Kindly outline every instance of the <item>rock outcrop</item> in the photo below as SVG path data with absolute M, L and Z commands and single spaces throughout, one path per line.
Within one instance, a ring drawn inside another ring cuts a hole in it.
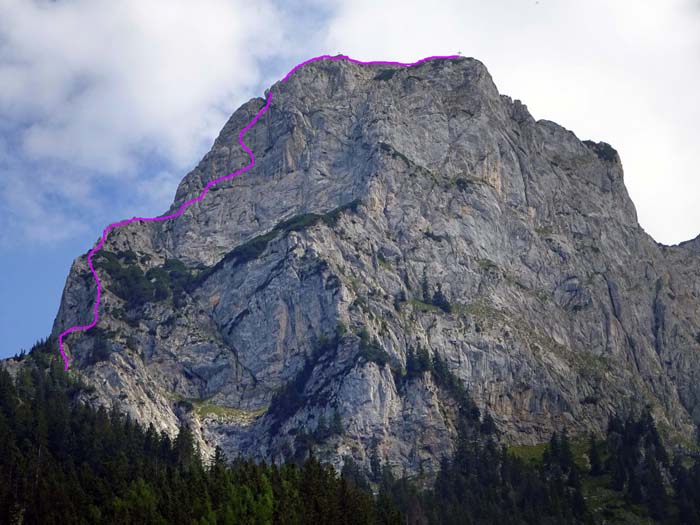
M 135 223 L 112 232 L 96 263 L 105 288 L 97 328 L 67 338 L 72 364 L 96 389 L 84 398 L 93 403 L 117 403 L 139 421 L 173 433 L 182 422 L 192 426 L 206 451 L 218 443 L 228 453 L 278 460 L 292 457 L 314 440 L 317 454 L 339 466 L 347 455 L 366 465 L 373 453 L 399 471 L 429 469 L 454 448 L 455 400 L 426 372 L 406 373 L 407 354 L 421 349 L 439 357 L 466 386 L 483 413 L 490 412 L 505 442 L 530 443 L 545 440 L 555 428 L 573 432 L 603 428 L 610 414 L 650 406 L 661 427 L 687 439 L 700 421 L 700 254 L 698 239 L 675 247 L 660 246 L 641 229 L 625 187 L 620 157 L 609 144 L 584 141 L 552 121 L 535 121 L 522 103 L 499 94 L 486 68 L 474 58 L 436 60 L 408 68 L 325 60 L 303 66 L 285 84 L 274 84 L 271 108 L 244 137 L 257 159 L 253 169 L 212 189 L 205 199 L 177 219 L 159 223 Z M 238 132 L 266 102 L 256 97 L 236 111 L 199 165 L 181 181 L 172 209 L 197 195 L 206 182 L 249 163 L 237 142 Z M 83 256 L 74 261 L 52 333 L 90 321 L 95 288 Z

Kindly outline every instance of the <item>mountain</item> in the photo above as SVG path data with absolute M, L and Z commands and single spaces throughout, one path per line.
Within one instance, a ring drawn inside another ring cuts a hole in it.
M 137 420 L 175 435 L 181 422 L 189 425 L 205 453 L 220 445 L 227 455 L 279 461 L 313 453 L 339 467 L 349 457 L 366 466 L 377 460 L 405 473 L 435 470 L 441 458 L 453 452 L 466 392 L 475 405 L 471 422 L 494 427 L 505 444 L 532 444 L 547 440 L 553 431 L 602 431 L 611 415 L 638 412 L 648 405 L 661 429 L 678 442 L 691 438 L 700 418 L 700 238 L 674 247 L 659 245 L 642 230 L 625 187 L 619 154 L 608 143 L 584 141 L 552 121 L 535 121 L 521 102 L 499 94 L 485 66 L 471 58 L 432 60 L 412 67 L 321 60 L 304 65 L 285 82 L 273 85 L 271 106 L 243 138 L 257 158 L 253 169 L 213 187 L 205 198 L 176 219 L 160 222 L 137 221 L 113 231 L 93 261 L 104 285 L 98 326 L 65 339 L 72 366 L 90 386 L 81 398 L 92 405 L 114 404 Z M 182 180 L 169 213 L 197 196 L 207 182 L 241 168 L 250 161 L 238 142 L 238 133 L 267 102 L 255 97 L 232 114 L 207 156 Z M 83 256 L 75 260 L 67 281 L 52 335 L 91 321 L 96 288 Z

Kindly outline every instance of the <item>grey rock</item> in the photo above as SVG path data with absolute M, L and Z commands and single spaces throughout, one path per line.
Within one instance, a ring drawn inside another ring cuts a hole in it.
M 620 157 L 608 144 L 580 141 L 573 133 L 550 121 L 535 121 L 521 102 L 499 94 L 486 68 L 475 59 L 458 58 L 407 68 L 325 61 L 304 65 L 287 83 L 274 85 L 272 107 L 244 137 L 258 159 L 253 169 L 212 189 L 202 201 L 171 222 L 135 223 L 111 233 L 104 251 L 134 253 L 136 262 L 128 263 L 145 272 L 177 258 L 192 272 L 184 291 L 135 306 L 120 298 L 116 276 L 100 269 L 105 286 L 97 331 L 72 334 L 67 341 L 73 365 L 96 390 L 85 400 L 95 404 L 116 402 L 137 420 L 174 434 L 180 424 L 190 424 L 207 454 L 218 444 L 231 455 L 280 460 L 294 456 L 304 435 L 340 416 L 343 431 L 323 438 L 317 449 L 320 456 L 340 466 L 347 455 L 366 465 L 373 449 L 397 471 L 433 470 L 442 456 L 454 449 L 456 402 L 427 374 L 408 380 L 400 376 L 409 348 L 423 347 L 445 359 L 452 371 L 466 384 L 480 408 L 491 413 L 505 442 L 526 444 L 546 440 L 553 430 L 601 430 L 611 414 L 650 406 L 661 427 L 680 439 L 690 437 L 700 418 L 700 240 L 666 248 L 643 232 L 625 187 Z M 236 111 L 199 165 L 181 181 L 171 212 L 196 195 L 207 182 L 248 164 L 248 157 L 237 144 L 238 132 L 265 103 L 256 97 Z M 95 289 L 82 256 L 74 262 L 52 333 L 90 320 Z M 452 306 L 451 314 L 422 302 L 424 279 L 432 295 L 438 284 Z M 363 357 L 362 329 L 386 352 L 386 364 Z M 98 332 L 109 350 L 96 361 Z

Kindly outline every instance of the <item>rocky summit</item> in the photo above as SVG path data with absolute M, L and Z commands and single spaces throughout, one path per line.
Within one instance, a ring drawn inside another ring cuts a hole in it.
M 672 247 L 660 245 L 642 230 L 624 184 L 622 164 L 616 151 L 606 143 L 579 140 L 573 133 L 550 121 L 535 121 L 521 102 L 499 94 L 485 66 L 471 58 L 432 60 L 410 68 L 323 60 L 304 65 L 286 82 L 273 85 L 271 107 L 244 137 L 257 159 L 252 170 L 218 185 L 177 219 L 161 222 L 136 222 L 113 231 L 93 262 L 104 285 L 98 327 L 66 338 L 72 366 L 90 385 L 81 398 L 94 405 L 116 405 L 137 420 L 175 435 L 180 424 L 190 425 L 205 453 L 218 444 L 229 455 L 279 461 L 295 458 L 313 446 L 315 455 L 339 467 L 348 457 L 365 466 L 378 459 L 400 472 L 430 470 L 455 449 L 458 392 L 467 393 L 478 408 L 475 418 L 494 426 L 501 442 L 528 445 L 546 440 L 553 430 L 601 431 L 612 414 L 627 414 L 649 406 L 660 428 L 679 442 L 692 436 L 700 418 L 700 238 Z M 257 97 L 237 109 L 199 165 L 182 180 L 170 211 L 198 195 L 208 181 L 235 171 L 250 161 L 238 142 L 238 133 L 266 103 Z M 73 263 L 53 330 L 54 337 L 70 326 L 90 323 L 96 288 L 83 255 Z

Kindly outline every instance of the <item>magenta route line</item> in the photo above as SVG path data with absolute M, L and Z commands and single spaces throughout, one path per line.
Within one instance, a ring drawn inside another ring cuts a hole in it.
M 212 186 L 220 182 L 231 179 L 251 169 L 255 163 L 255 156 L 243 141 L 244 134 L 255 125 L 262 115 L 269 109 L 272 99 L 272 89 L 268 93 L 266 104 L 256 114 L 253 118 L 239 133 L 238 141 L 241 147 L 250 157 L 249 164 L 227 175 L 209 181 L 197 197 L 182 203 L 176 213 L 154 217 L 135 217 L 110 224 L 104 230 L 100 240 L 89 252 L 87 258 L 88 265 L 96 283 L 96 294 L 93 309 L 93 319 L 90 324 L 72 326 L 59 335 L 59 349 L 64 362 L 64 367 L 67 371 L 71 363 L 65 353 L 63 339 L 71 333 L 78 331 L 85 331 L 96 326 L 99 318 L 99 310 L 101 295 L 101 282 L 93 265 L 92 258 L 101 248 L 105 244 L 108 233 L 112 230 L 129 224 L 135 221 L 162 221 L 175 218 L 181 215 L 187 207 L 202 200 Z M 321 55 L 302 62 L 291 69 L 281 81 L 282 84 L 287 81 L 293 73 L 305 65 L 315 61 L 324 60 L 338 61 L 342 60 L 363 65 L 391 65 L 407 67 L 415 66 L 431 60 L 460 58 L 460 55 L 435 56 L 427 57 L 412 63 L 404 63 L 392 61 L 362 61 L 351 58 L 345 55 L 332 56 L 328 55 Z

